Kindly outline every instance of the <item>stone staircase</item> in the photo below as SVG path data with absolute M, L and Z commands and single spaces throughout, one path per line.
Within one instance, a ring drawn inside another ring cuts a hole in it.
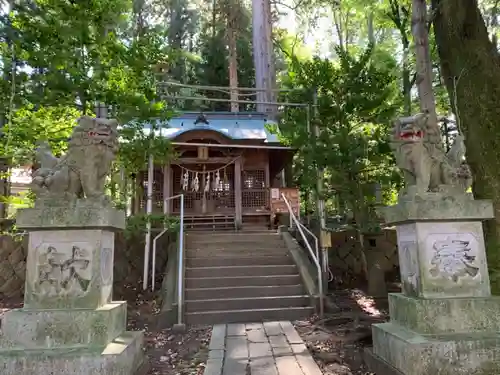
M 242 323 L 246 322 L 276 320 L 293 320 L 309 316 L 314 312 L 310 297 L 305 292 L 299 272 L 280 235 L 270 231 L 260 231 L 258 232 L 187 232 L 186 237 L 185 304 L 185 319 L 187 324 Z

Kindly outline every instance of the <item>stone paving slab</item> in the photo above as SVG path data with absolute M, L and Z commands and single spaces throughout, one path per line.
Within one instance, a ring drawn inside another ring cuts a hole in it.
M 213 327 L 212 335 L 209 348 L 209 357 L 203 375 L 324 375 L 308 351 L 306 346 L 291 323 L 287 321 L 260 323 L 217 325 Z

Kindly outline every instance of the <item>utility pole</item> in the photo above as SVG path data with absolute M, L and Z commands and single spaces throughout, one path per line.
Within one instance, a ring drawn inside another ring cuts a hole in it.
M 253 54 L 254 58 L 256 87 L 258 90 L 256 97 L 257 102 L 275 102 L 276 100 L 274 91 L 276 78 L 275 73 L 274 54 L 272 40 L 272 32 L 271 9 L 269 0 L 252 0 L 252 14 L 253 36 Z M 257 111 L 268 114 L 273 118 L 276 110 L 273 105 L 257 104 Z

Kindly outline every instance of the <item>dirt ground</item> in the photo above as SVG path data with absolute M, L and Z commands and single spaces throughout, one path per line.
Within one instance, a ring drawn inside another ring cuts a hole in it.
M 363 354 L 364 347 L 372 345 L 371 324 L 387 321 L 387 300 L 381 300 L 375 301 L 360 290 L 353 290 L 342 290 L 328 296 L 331 302 L 336 305 L 336 310 L 325 313 L 324 319 L 314 316 L 307 320 L 293 322 L 296 328 L 325 375 L 373 375 L 364 365 Z
M 122 299 L 128 301 L 128 330 L 145 330 L 145 350 L 146 360 L 149 364 L 147 375 L 202 375 L 208 355 L 208 346 L 211 334 L 211 326 L 196 326 L 188 327 L 187 331 L 181 334 L 172 332 L 171 328 L 163 329 L 157 329 L 157 316 L 159 309 L 155 300 L 156 296 L 149 292 L 143 293 L 136 286 L 128 285 Z
M 375 301 L 357 289 L 340 290 L 328 296 L 336 307 L 333 311 L 328 311 L 322 319 L 315 315 L 307 320 L 293 322 L 295 327 L 306 343 L 313 356 L 326 375 L 367 375 L 372 374 L 364 367 L 363 356 L 363 348 L 371 345 L 371 324 L 385 321 L 387 317 L 387 301 Z M 208 348 L 211 332 L 211 326 L 190 327 L 184 334 L 173 333 L 171 329 L 157 329 L 156 316 L 159 310 L 152 293 L 143 293 L 138 286 L 127 285 L 119 299 L 128 301 L 128 330 L 145 330 L 145 351 L 146 359 L 150 366 L 146 375 L 202 375 L 208 354 Z M 17 298 L 0 300 L 0 316 L 10 309 L 22 306 L 22 301 Z

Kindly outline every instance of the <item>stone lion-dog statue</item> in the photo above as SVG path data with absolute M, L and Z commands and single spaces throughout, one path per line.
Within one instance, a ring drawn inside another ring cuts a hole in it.
M 68 142 L 68 152 L 60 158 L 56 158 L 52 153 L 49 146 L 46 142 L 42 142 L 36 150 L 36 158 L 41 167 L 33 173 L 32 189 L 38 198 L 42 196 L 65 195 L 76 198 L 86 198 L 90 200 L 106 200 L 105 189 L 105 180 L 110 171 L 112 163 L 115 158 L 118 147 L 118 122 L 113 119 L 94 118 L 87 116 L 82 116 L 77 120 L 78 124 L 74 128 Z
M 470 187 L 472 183 L 471 172 L 468 165 L 464 162 L 465 150 L 464 137 L 458 134 L 449 152 L 445 152 L 439 128 L 429 123 L 429 116 L 425 113 L 420 113 L 414 116 L 401 118 L 395 121 L 392 135 L 391 146 L 394 152 L 397 166 L 402 170 L 407 187 L 406 192 L 412 191 L 415 193 L 424 194 L 428 192 L 440 192 L 444 188 L 464 194 Z

